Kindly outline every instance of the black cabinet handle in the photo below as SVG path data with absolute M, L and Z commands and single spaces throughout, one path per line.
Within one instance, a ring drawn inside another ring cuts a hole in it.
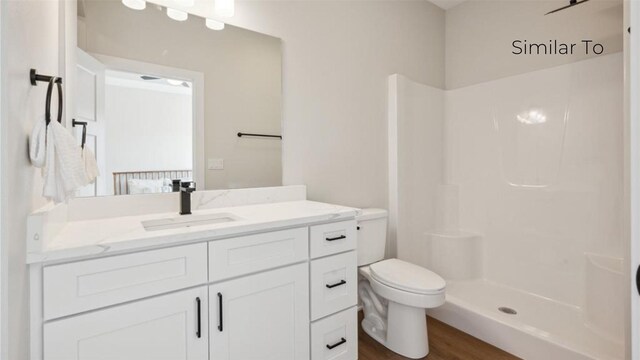
M 342 339 L 338 342 L 332 345 L 326 345 L 327 348 L 331 350 L 332 349 L 341 345 L 347 342 L 348 341 L 344 338 L 340 338 Z
M 223 297 L 221 293 L 219 292 L 218 292 L 219 310 L 219 320 L 218 329 L 221 333 L 223 330 Z
M 202 333 L 201 332 L 201 301 L 199 297 L 197 297 L 196 300 L 197 320 L 197 327 L 196 334 L 197 338 L 201 338 Z
M 346 237 L 345 235 L 341 235 L 341 236 L 330 238 L 325 238 L 326 241 L 333 241 L 345 239 Z
M 637 290 L 640 296 L 640 266 L 639 266 L 636 273 L 636 284 Z
M 345 285 L 346 283 L 346 281 L 345 280 L 341 280 L 340 282 L 334 284 L 328 285 L 330 284 L 326 284 L 326 287 L 330 289 L 338 286 Z

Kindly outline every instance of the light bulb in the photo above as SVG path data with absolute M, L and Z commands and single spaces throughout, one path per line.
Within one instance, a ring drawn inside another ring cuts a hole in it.
M 233 17 L 235 12 L 235 7 L 234 0 L 215 0 L 215 4 L 214 9 L 216 14 L 221 17 Z
M 179 21 L 183 21 L 187 20 L 188 16 L 188 13 L 183 11 L 170 8 L 167 8 L 167 16 L 174 20 Z
M 216 20 L 210 19 L 206 19 L 206 25 L 209 29 L 216 30 L 223 30 L 225 26 L 226 25 L 222 22 Z
M 146 1 L 144 0 L 122 0 L 122 3 L 126 6 L 132 9 L 137 10 L 142 10 L 146 8 Z

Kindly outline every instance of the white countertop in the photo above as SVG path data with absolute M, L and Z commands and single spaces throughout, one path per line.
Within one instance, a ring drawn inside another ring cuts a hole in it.
M 157 247 L 207 240 L 216 240 L 250 233 L 274 230 L 330 221 L 354 218 L 358 213 L 358 209 L 304 200 L 264 204 L 229 207 L 193 211 L 193 215 L 201 215 L 223 213 L 230 213 L 241 219 L 230 222 L 172 229 L 148 231 L 144 229 L 141 221 L 179 217 L 178 212 L 152 214 L 67 222 L 47 246 L 40 251 L 27 253 L 27 264 L 55 261 L 74 260 L 85 257 L 149 249 Z

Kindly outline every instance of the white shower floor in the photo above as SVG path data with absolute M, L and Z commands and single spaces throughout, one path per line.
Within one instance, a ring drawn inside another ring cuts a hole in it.
M 583 360 L 587 359 L 610 360 L 624 359 L 624 348 L 622 342 L 611 339 L 590 329 L 583 321 L 580 308 L 561 303 L 512 288 L 484 280 L 471 281 L 447 281 L 447 303 L 440 308 L 429 310 L 429 315 L 524 359 L 531 360 Z M 517 310 L 517 315 L 510 315 L 499 311 L 498 307 L 507 307 Z

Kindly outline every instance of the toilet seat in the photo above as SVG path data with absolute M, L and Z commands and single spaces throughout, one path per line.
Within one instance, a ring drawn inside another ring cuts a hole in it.
M 397 259 L 388 259 L 370 265 L 370 274 L 373 279 L 387 286 L 400 290 L 415 294 L 430 295 L 434 295 L 442 293 L 446 287 L 446 283 L 444 279 L 438 275 L 422 267 Z
M 408 306 L 418 307 L 424 309 L 437 307 L 443 305 L 445 301 L 445 287 L 438 290 L 430 289 L 431 293 L 421 293 L 409 291 L 398 288 L 398 284 L 389 285 L 379 280 L 373 276 L 371 268 L 377 263 L 360 267 L 359 272 L 370 284 L 375 293 L 385 299 Z M 419 267 L 421 270 L 428 271 L 426 269 Z M 435 287 L 439 287 L 437 281 Z M 443 278 L 441 283 L 445 284 Z M 436 274 L 429 272 L 438 277 Z M 396 259 L 390 259 L 394 260 L 401 261 Z

